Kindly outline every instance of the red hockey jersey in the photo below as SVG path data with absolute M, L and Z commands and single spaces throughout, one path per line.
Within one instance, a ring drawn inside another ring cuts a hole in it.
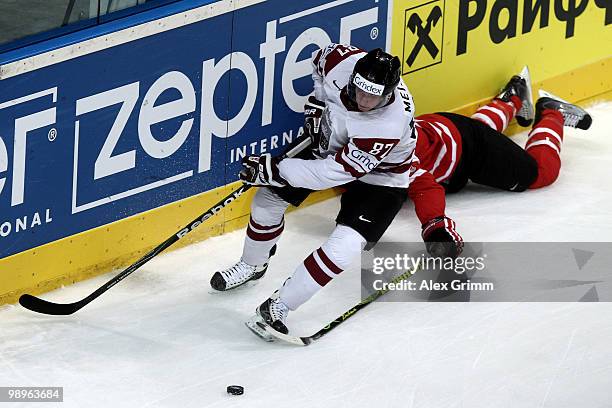
M 421 167 L 431 173 L 436 181 L 441 183 L 449 179 L 452 175 L 456 168 L 462 153 L 462 145 L 460 133 L 454 124 L 447 118 L 441 115 L 435 114 L 426 114 L 415 117 L 415 124 L 418 136 L 417 141 L 416 153 L 421 162 Z

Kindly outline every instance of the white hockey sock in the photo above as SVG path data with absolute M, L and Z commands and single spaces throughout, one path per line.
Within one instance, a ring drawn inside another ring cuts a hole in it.
M 308 256 L 296 269 L 291 278 L 287 280 L 280 290 L 280 300 L 291 310 L 295 310 L 313 296 L 319 290 L 350 265 L 353 260 L 358 257 L 366 241 L 360 234 L 351 228 L 343 225 L 337 225 L 328 239 L 323 245 Z
M 271 190 L 267 188 L 259 188 L 253 199 L 251 206 L 251 217 L 246 231 L 246 235 L 243 249 L 242 260 L 248 264 L 253 265 L 262 265 L 268 262 L 270 250 L 278 241 L 284 228 L 284 214 L 289 204 L 283 200 Z

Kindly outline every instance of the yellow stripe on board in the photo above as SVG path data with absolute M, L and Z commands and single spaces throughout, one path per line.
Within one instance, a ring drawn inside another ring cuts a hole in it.
M 0 304 L 15 303 L 22 293 L 39 294 L 116 269 L 128 266 L 150 250 L 168 238 L 239 186 L 237 182 L 103 226 L 56 241 L 0 260 Z M 256 189 L 251 189 L 245 195 L 205 222 L 171 247 L 167 251 L 177 249 L 183 246 L 244 227 L 248 221 L 249 208 L 252 197 Z M 309 205 L 337 195 L 333 189 L 311 194 L 303 205 Z

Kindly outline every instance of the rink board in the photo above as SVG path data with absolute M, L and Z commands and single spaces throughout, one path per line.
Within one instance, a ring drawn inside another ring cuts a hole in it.
M 0 164 L 0 200 L 0 271 L 0 296 L 14 301 L 19 292 L 38 286 L 36 292 L 131 262 L 146 250 L 163 241 L 205 210 L 235 186 L 241 158 L 247 154 L 278 153 L 302 133 L 303 105 L 312 88 L 310 58 L 313 51 L 332 42 L 351 42 L 366 48 L 387 48 L 388 3 L 373 0 L 364 2 L 311 0 L 298 2 L 248 0 L 216 2 L 166 16 L 151 14 L 151 21 L 107 33 L 51 51 L 2 64 L 0 68 Z M 192 233 L 201 238 L 234 228 L 248 212 L 248 202 L 244 198 Z M 159 15 L 177 4 L 155 10 Z
M 577 1 L 549 0 L 395 0 L 393 5 L 394 15 L 391 51 L 403 60 L 402 72 L 415 100 L 418 113 L 455 109 L 466 104 L 488 99 L 496 94 L 513 74 L 517 73 L 528 64 L 536 90 L 545 82 L 548 91 L 573 101 L 579 101 L 611 89 L 612 73 L 609 63 L 612 53 L 612 10 L 601 2 L 582 0 Z M 589 72 L 577 70 L 587 66 L 594 66 Z M 563 78 L 559 82 L 553 78 Z M 600 67 L 598 63 L 608 64 Z
M 277 152 L 301 131 L 301 105 L 311 86 L 307 59 L 312 50 L 330 41 L 349 41 L 364 48 L 384 47 L 403 58 L 403 75 L 416 99 L 418 113 L 436 110 L 454 110 L 468 114 L 494 95 L 512 73 L 529 63 L 535 88 L 543 88 L 576 102 L 609 97 L 612 89 L 612 38 L 605 11 L 591 2 L 573 19 L 573 33 L 554 13 L 554 1 L 550 3 L 546 26 L 541 27 L 542 6 L 530 31 L 521 33 L 524 10 L 492 10 L 492 2 L 388 2 L 372 1 L 309 1 L 291 5 L 281 1 L 188 2 L 196 8 L 182 11 L 162 7 L 134 26 L 118 26 L 114 32 L 88 34 L 83 41 L 1 64 L 0 71 L 0 226 L 0 304 L 14 302 L 21 292 L 41 293 L 133 262 L 234 189 L 241 153 Z M 179 246 L 243 227 L 247 219 L 249 198 L 237 202 L 179 242 Z M 498 43 L 490 37 L 491 23 L 494 13 L 510 15 L 509 22 L 516 21 L 517 34 Z M 313 197 L 312 201 L 334 195 L 332 190 Z

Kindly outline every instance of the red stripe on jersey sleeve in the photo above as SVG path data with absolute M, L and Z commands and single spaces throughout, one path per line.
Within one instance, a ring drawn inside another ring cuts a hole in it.
M 318 65 L 322 52 L 322 51 L 320 48 L 316 53 L 313 59 L 313 63 L 315 66 Z
M 322 49 L 319 49 L 314 56 L 312 60 L 312 62 L 316 70 L 319 75 L 322 75 L 321 69 L 319 64 L 323 51 Z

